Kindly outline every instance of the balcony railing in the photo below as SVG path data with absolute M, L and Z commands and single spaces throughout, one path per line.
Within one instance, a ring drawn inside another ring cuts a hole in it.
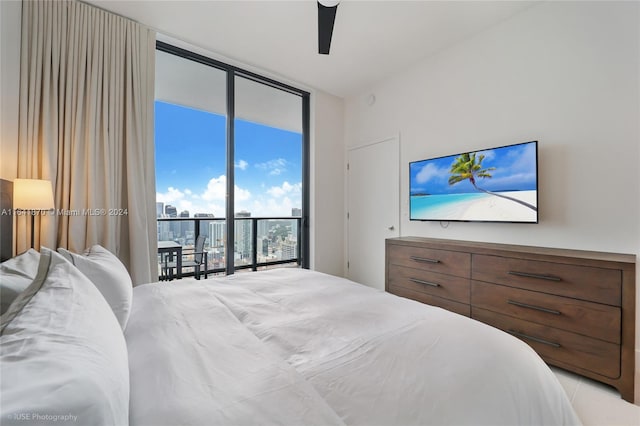
M 285 264 L 301 264 L 301 217 L 270 217 L 258 218 L 250 217 L 244 218 L 236 217 L 234 221 L 234 240 L 233 257 L 234 261 L 233 270 L 248 269 L 254 270 Z M 207 217 L 185 218 L 157 218 L 158 241 L 173 241 L 179 243 L 185 249 L 193 248 L 198 235 L 206 235 L 205 249 L 208 253 L 207 273 L 225 273 L 228 269 L 226 263 L 227 256 L 226 237 L 226 219 Z M 183 275 L 193 275 L 193 269 L 184 268 Z

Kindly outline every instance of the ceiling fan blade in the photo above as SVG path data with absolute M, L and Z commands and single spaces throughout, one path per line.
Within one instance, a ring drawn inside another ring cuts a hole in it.
M 338 5 L 327 7 L 318 2 L 318 42 L 319 54 L 329 54 L 335 18 Z

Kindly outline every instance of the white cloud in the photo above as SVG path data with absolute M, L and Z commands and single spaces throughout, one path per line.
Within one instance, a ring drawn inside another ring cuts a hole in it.
M 226 199 L 226 175 L 222 175 L 217 178 L 213 178 L 208 182 L 207 187 L 203 193 L 201 194 L 201 198 L 206 201 L 218 201 Z
M 286 181 L 280 185 L 268 187 L 262 185 L 263 189 L 254 194 L 248 189 L 235 186 L 234 198 L 236 211 L 247 210 L 255 217 L 289 217 L 293 208 L 300 208 L 302 204 L 302 183 L 290 183 Z M 226 201 L 227 180 L 224 174 L 209 180 L 205 189 L 197 192 L 187 188 L 181 190 L 170 186 L 166 192 L 157 192 L 156 201 L 175 206 L 178 213 L 187 210 L 192 218 L 197 213 L 213 213 L 216 218 L 226 217 L 225 205 Z M 275 166 L 286 163 L 286 161 L 277 161 L 269 162 L 271 166 Z M 268 163 L 262 163 L 266 169 Z
M 239 162 L 235 164 L 235 167 L 240 169 L 241 170 L 246 170 L 249 164 L 249 163 L 244 160 L 240 160 Z
M 243 199 L 239 199 L 236 193 L 236 211 L 245 210 L 251 212 L 252 216 L 257 217 L 287 217 L 291 216 L 292 208 L 301 208 L 302 183 L 298 183 L 292 184 L 285 181 L 279 186 L 273 186 L 254 197 Z
M 302 187 L 301 183 L 293 184 L 289 184 L 286 180 L 282 185 L 278 187 L 277 186 L 269 188 L 266 192 L 273 197 L 278 198 L 284 196 L 285 194 L 289 194 L 293 193 L 298 195 L 302 193 L 301 192 Z
M 536 169 L 535 171 L 536 165 L 534 159 L 536 159 L 536 149 L 534 144 L 530 144 L 525 146 L 519 150 L 515 150 L 510 153 L 511 167 L 512 173 L 527 173 L 531 175 L 535 175 Z
M 171 204 L 175 203 L 179 200 L 184 199 L 185 193 L 173 187 L 169 187 L 165 193 L 156 193 L 156 202 L 162 202 L 166 204 Z
M 286 171 L 287 161 L 282 158 L 277 158 L 279 159 L 270 160 L 266 162 L 256 164 L 255 167 L 262 170 L 268 171 L 268 174 L 272 176 L 276 176 L 281 174 Z
M 225 175 L 221 175 L 220 177 L 211 179 L 208 184 L 206 189 L 203 194 L 199 197 L 207 201 L 224 201 L 226 198 L 226 188 L 227 184 Z M 250 191 L 239 187 L 240 186 L 234 185 L 234 196 L 236 201 L 244 201 L 252 197 Z
M 443 168 L 439 168 L 433 163 L 429 163 L 424 166 L 421 169 L 415 176 L 416 182 L 422 184 L 427 182 L 433 179 L 441 178 L 447 174 L 448 170 Z
M 250 191 L 241 188 L 236 185 L 234 187 L 234 197 L 236 201 L 245 201 L 250 199 L 251 195 Z
M 246 210 L 251 212 L 253 217 L 287 217 L 291 216 L 292 207 L 300 208 L 301 205 L 300 200 L 285 197 L 280 199 L 270 198 L 259 200 L 254 200 L 250 203 L 243 203 L 237 206 L 236 210 Z
M 156 201 L 175 206 L 179 214 L 186 209 L 192 218 L 196 213 L 212 213 L 216 217 L 225 217 L 226 213 L 225 205 L 226 201 L 226 176 L 222 175 L 218 177 L 210 179 L 205 190 L 200 194 L 195 193 L 189 189 L 180 190 L 170 186 L 165 193 L 156 192 Z M 251 192 L 247 189 L 241 188 L 235 185 L 235 197 L 236 203 L 249 201 L 252 196 Z
M 476 152 L 477 157 L 481 156 L 479 155 L 483 155 L 485 156 L 484 161 L 490 161 L 494 159 L 495 157 L 495 150 L 486 150 L 484 151 L 480 151 Z
M 178 213 L 187 210 L 192 217 L 196 213 L 204 212 L 216 214 L 216 210 L 220 214 L 224 215 L 224 208 L 220 209 L 214 204 L 202 204 L 197 202 L 198 196 L 188 189 L 181 191 L 170 186 L 165 193 L 156 193 L 156 201 L 159 202 L 176 207 Z

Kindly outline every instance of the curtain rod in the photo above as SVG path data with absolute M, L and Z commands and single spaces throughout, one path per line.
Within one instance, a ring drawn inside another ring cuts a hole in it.
M 106 13 L 122 18 L 142 26 L 146 28 L 154 31 L 157 33 L 161 32 L 159 30 L 146 24 L 140 22 L 136 20 L 118 13 L 108 10 L 103 7 L 80 0 L 70 0 L 82 4 L 86 6 L 91 7 Z

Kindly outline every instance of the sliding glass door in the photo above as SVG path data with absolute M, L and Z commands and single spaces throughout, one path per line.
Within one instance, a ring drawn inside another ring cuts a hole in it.
M 158 51 L 156 57 L 155 141 L 156 149 L 156 201 L 158 221 L 158 240 L 179 243 L 185 252 L 195 249 L 195 242 L 198 235 L 206 235 L 205 248 L 208 252 L 208 270 L 225 269 L 225 236 L 215 232 L 224 222 L 226 207 L 226 124 L 227 120 L 226 105 L 226 72 L 170 53 Z
M 302 167 L 303 161 L 302 98 L 298 95 L 237 75 L 234 82 L 235 96 L 234 145 L 235 167 L 235 254 L 235 266 L 240 267 L 253 264 L 262 265 L 279 262 L 284 262 L 299 258 L 298 225 L 302 212 Z
M 256 269 L 293 262 L 308 268 L 308 148 L 309 94 L 305 92 L 254 74 L 172 46 L 158 42 L 156 68 L 156 174 L 158 226 L 158 241 L 174 241 L 187 249 L 192 248 L 197 235 L 205 235 L 209 271 L 231 273 L 238 269 Z

